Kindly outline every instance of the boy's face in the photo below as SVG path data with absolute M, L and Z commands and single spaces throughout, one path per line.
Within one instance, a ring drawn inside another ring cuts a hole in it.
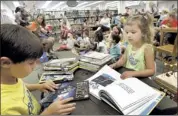
M 8 75 L 16 78 L 23 78 L 29 75 L 33 70 L 36 66 L 37 62 L 37 58 L 36 60 L 27 60 L 23 62 L 15 64 L 11 62 L 5 65 L 4 66 L 2 62 L 1 65 L 1 67 L 5 69 L 7 71 Z

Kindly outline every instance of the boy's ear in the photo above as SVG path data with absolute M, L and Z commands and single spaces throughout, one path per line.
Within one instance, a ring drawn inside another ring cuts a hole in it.
M 0 60 L 2 69 L 3 68 L 10 68 L 10 67 L 12 63 L 12 62 L 9 58 L 5 57 L 1 57 Z

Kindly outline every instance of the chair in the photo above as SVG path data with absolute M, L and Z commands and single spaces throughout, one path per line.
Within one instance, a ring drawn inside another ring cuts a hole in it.
M 177 49 L 178 45 L 177 41 L 178 43 L 178 36 L 176 36 L 176 38 L 174 42 L 174 45 L 171 44 L 165 45 L 160 46 L 155 48 L 156 53 L 157 52 L 164 53 L 165 55 L 169 55 L 169 58 L 165 59 L 163 55 L 162 57 L 162 53 L 159 59 L 163 62 L 164 62 L 164 66 L 169 66 L 170 68 L 174 68 L 172 67 L 176 66 L 177 62 L 176 58 L 178 55 L 178 50 Z M 170 59 L 171 57 L 171 61 Z

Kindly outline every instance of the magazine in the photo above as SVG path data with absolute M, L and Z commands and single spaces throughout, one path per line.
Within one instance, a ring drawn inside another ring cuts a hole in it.
M 90 94 L 94 96 L 98 99 L 104 101 L 116 110 L 122 114 L 127 115 L 131 114 L 133 115 L 137 115 L 141 114 L 145 115 L 149 114 L 164 96 L 165 94 L 149 86 L 138 79 L 133 77 L 125 79 L 124 80 L 120 78 L 120 74 L 116 71 L 112 69 L 108 66 L 106 65 L 94 75 L 88 79 L 87 79 L 89 82 Z M 150 107 L 149 109 L 148 111 L 148 107 Z M 152 104 L 155 103 L 154 105 Z M 150 104 L 152 105 L 147 105 Z

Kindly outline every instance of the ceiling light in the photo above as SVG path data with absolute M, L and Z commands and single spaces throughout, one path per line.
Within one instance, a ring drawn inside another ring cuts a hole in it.
M 84 2 L 78 5 L 76 6 L 78 7 L 88 3 L 89 2 Z
M 65 2 L 61 2 L 57 4 L 53 7 L 50 9 L 55 9 L 64 3 Z
M 83 6 L 82 7 L 90 6 L 98 3 L 103 2 L 104 1 L 96 1 L 98 2 L 94 2 L 90 4 Z
M 110 2 L 106 3 L 106 5 L 115 4 L 119 3 L 117 2 L 119 1 L 113 1 L 115 2 Z
M 18 1 L 13 1 L 13 3 L 15 7 L 19 7 L 20 5 Z
M 47 6 L 53 1 L 46 1 L 44 5 L 43 4 L 42 9 L 47 8 Z

